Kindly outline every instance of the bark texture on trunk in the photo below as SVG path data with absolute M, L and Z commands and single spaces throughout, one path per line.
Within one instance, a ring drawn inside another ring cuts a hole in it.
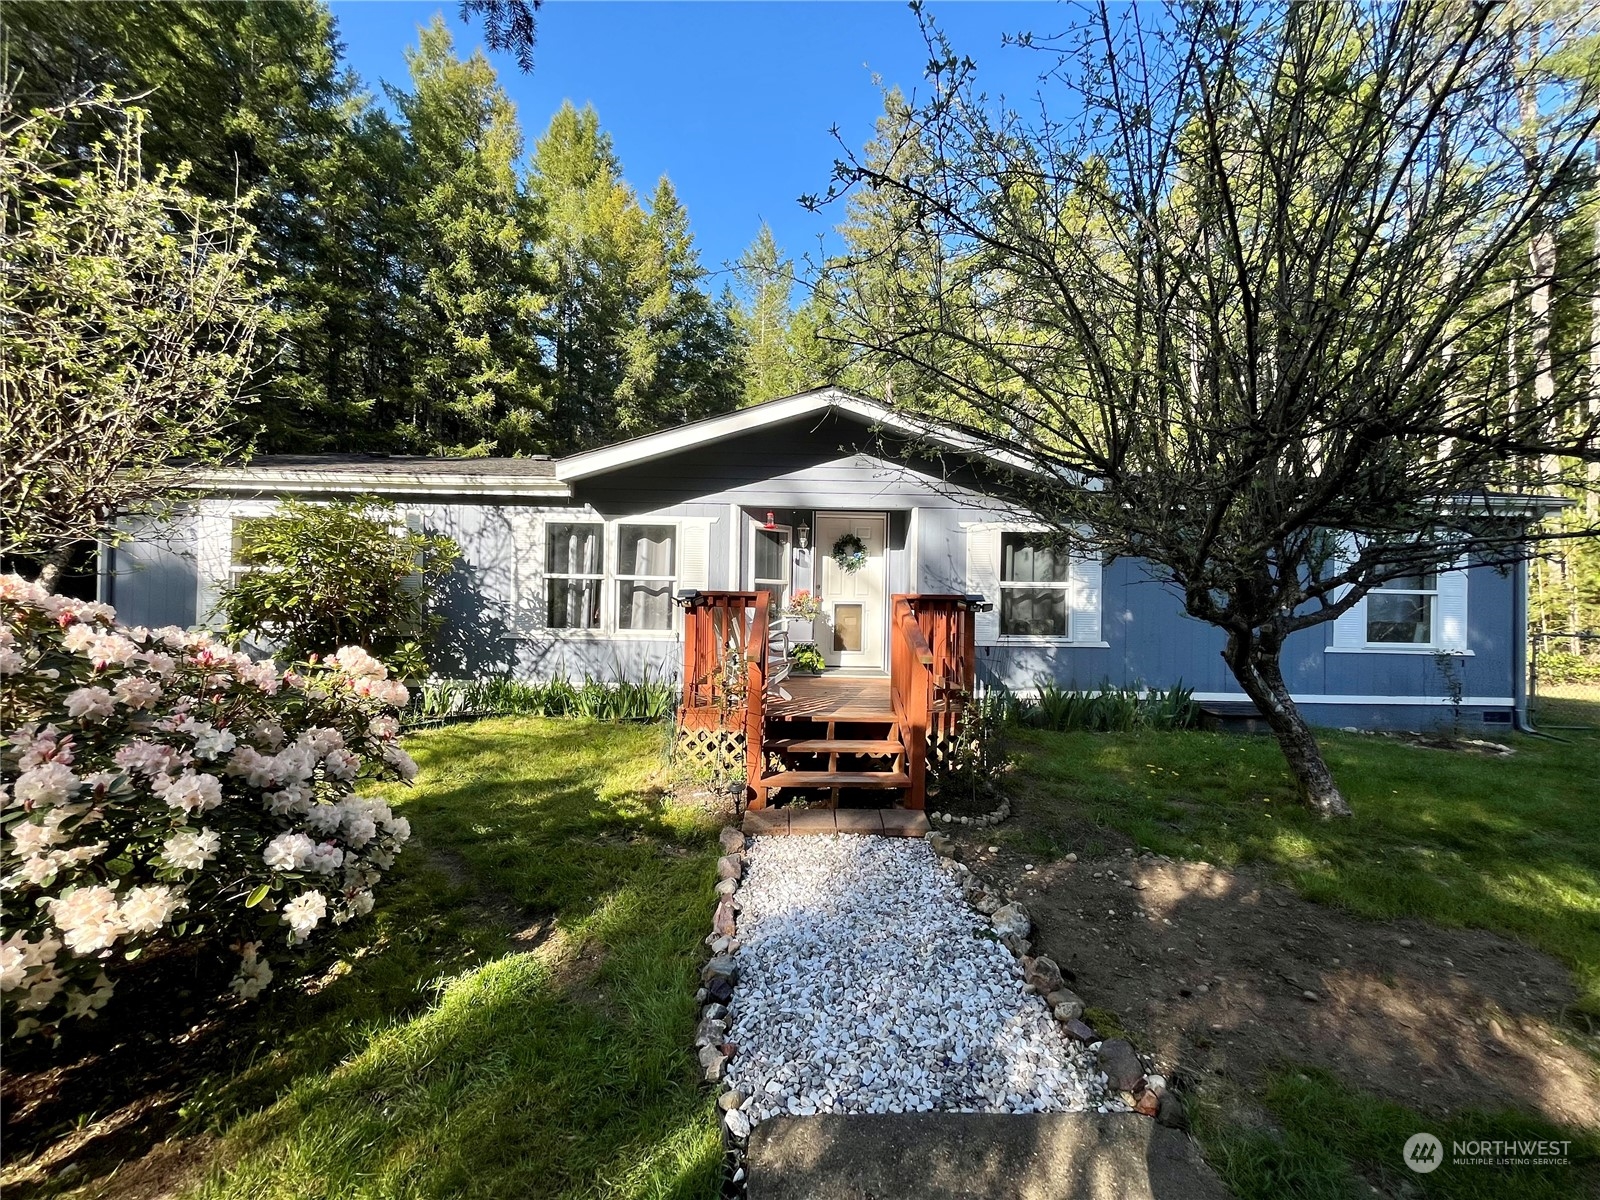
M 1280 666 L 1281 642 L 1231 632 L 1223 656 L 1243 689 L 1260 710 L 1277 739 L 1296 782 L 1301 801 L 1310 811 L 1324 818 L 1349 817 L 1352 813 L 1323 757 L 1314 734 L 1295 704 L 1283 679 Z
M 54 593 L 60 585 L 62 577 L 69 566 L 76 548 L 76 544 L 66 544 L 57 549 L 50 557 L 44 560 L 36 583 L 48 593 Z

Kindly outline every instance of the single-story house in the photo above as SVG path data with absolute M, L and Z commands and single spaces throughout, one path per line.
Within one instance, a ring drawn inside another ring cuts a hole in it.
M 812 635 L 832 671 L 870 676 L 887 672 L 891 596 L 901 592 L 981 595 L 992 607 L 975 615 L 977 678 L 1026 692 L 1044 678 L 1071 687 L 1185 685 L 1204 703 L 1245 700 L 1220 657 L 1222 633 L 1186 615 L 1177 594 L 1140 561 L 1037 546 L 1037 525 L 968 466 L 973 449 L 872 400 L 827 387 L 563 458 L 459 459 L 341 455 L 257 457 L 246 466 L 201 472 L 192 505 L 160 527 L 137 527 L 102 562 L 103 594 L 131 624 L 205 624 L 220 588 L 234 571 L 240 523 L 267 512 L 283 497 L 325 498 L 371 492 L 396 500 L 412 525 L 454 538 L 464 556 L 435 599 L 447 622 L 433 660 L 439 676 L 676 676 L 682 667 L 684 615 L 673 597 L 694 590 L 767 590 L 781 603 L 803 590 L 821 599 L 822 616 L 793 635 Z M 1395 581 L 1334 621 L 1291 636 L 1284 655 L 1284 675 L 1310 720 L 1332 726 L 1425 728 L 1450 719 L 1455 688 L 1464 725 L 1505 727 L 1524 702 L 1524 572 L 1467 564 L 1460 569 Z M 865 561 L 857 571 L 840 570 L 832 550 L 858 542 Z

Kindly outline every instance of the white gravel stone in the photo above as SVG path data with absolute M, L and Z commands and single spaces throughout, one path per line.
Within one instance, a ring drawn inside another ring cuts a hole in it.
M 728 1010 L 728 1039 L 739 1047 L 726 1072 L 727 1084 L 752 1097 L 744 1109 L 753 1124 L 780 1113 L 937 1111 L 1026 1112 L 1091 1110 L 1108 1101 L 1092 1055 L 1063 1037 L 1042 998 L 1025 993 L 1019 964 L 961 898 L 959 887 L 922 840 L 853 836 L 758 837 L 747 851 L 737 963 L 740 977 Z

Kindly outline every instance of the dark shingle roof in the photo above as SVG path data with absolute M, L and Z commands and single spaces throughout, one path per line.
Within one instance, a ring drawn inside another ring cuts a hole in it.
M 338 454 L 258 455 L 229 471 L 263 470 L 346 475 L 355 472 L 376 477 L 453 476 L 507 478 L 554 478 L 554 460 L 546 456 L 513 458 L 503 457 L 452 458 L 447 457 L 342 453 Z

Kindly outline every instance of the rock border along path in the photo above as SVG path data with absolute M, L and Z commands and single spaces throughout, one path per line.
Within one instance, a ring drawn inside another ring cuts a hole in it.
M 1016 960 L 1011 949 L 1026 950 L 1027 917 L 1017 906 L 1004 906 L 987 919 L 964 903 L 960 881 L 965 869 L 935 854 L 927 841 L 864 836 L 756 838 L 742 855 L 727 832 L 713 941 L 716 956 L 706 969 L 709 1006 L 697 1036 L 708 1075 L 722 1078 L 732 1089 L 722 1099 L 729 1134 L 743 1139 L 757 1123 L 776 1116 L 826 1113 L 1127 1111 L 1108 1086 L 1090 1046 L 1065 1037 L 1041 991 L 1061 989 L 1060 974 L 1049 960 Z M 1061 991 L 1050 999 L 1078 1006 L 1077 998 Z

